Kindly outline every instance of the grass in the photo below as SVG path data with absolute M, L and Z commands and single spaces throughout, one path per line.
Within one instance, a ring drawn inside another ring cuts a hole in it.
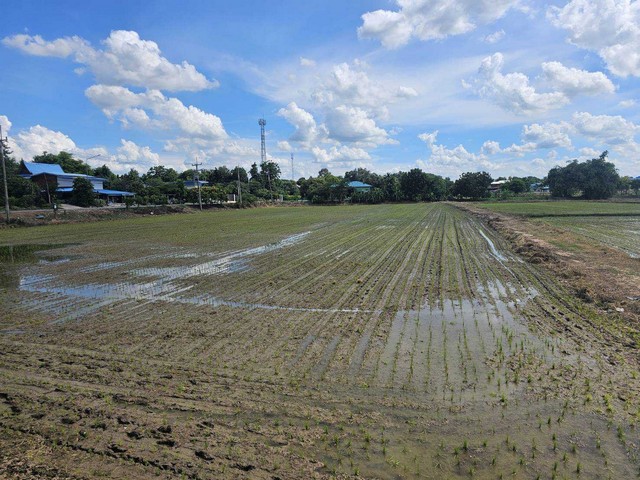
M 486 202 L 478 203 L 477 205 L 495 212 L 530 217 L 587 216 L 640 216 L 640 202 L 628 202 L 592 201 L 570 200 L 548 200 L 546 201 L 520 202 Z

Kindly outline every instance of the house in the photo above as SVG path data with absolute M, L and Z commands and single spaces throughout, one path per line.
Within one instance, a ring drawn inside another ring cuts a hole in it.
M 358 181 L 351 181 L 347 183 L 347 187 L 351 189 L 355 192 L 368 192 L 373 188 L 371 185 Z
M 42 191 L 46 191 L 49 198 L 55 193 L 57 197 L 62 199 L 69 198 L 73 193 L 73 183 L 76 178 L 85 178 L 90 181 L 98 197 L 109 203 L 114 202 L 121 203 L 125 197 L 133 197 L 135 193 L 106 189 L 104 187 L 104 178 L 81 174 L 65 173 L 59 164 L 46 164 L 21 161 L 20 168 L 18 174 L 22 177 L 30 180 L 39 185 Z
M 489 192 L 494 193 L 500 192 L 502 188 L 507 182 L 506 180 L 497 180 L 499 181 L 494 181 L 490 184 L 489 188 Z
M 545 186 L 541 183 L 532 183 L 530 186 L 530 191 L 536 193 L 549 193 L 549 189 L 550 190 L 548 186 Z

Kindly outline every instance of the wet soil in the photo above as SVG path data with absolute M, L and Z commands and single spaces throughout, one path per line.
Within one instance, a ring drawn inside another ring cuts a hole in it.
M 282 236 L 279 241 L 226 250 L 211 246 L 155 246 L 151 237 L 131 248 L 88 242 L 46 252 L 67 260 L 23 263 L 14 270 L 15 281 L 0 288 L 0 477 L 18 478 L 630 478 L 638 474 L 636 423 L 640 414 L 638 363 L 599 329 L 601 313 L 571 294 L 551 273 L 517 255 L 506 240 L 478 218 L 447 204 L 378 206 L 354 209 L 352 217 L 310 222 L 296 234 Z

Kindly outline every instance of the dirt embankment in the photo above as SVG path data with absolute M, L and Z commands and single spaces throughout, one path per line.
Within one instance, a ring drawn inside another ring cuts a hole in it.
M 526 218 L 490 212 L 474 205 L 464 204 L 456 204 L 456 206 L 479 217 L 509 241 L 514 251 L 531 263 L 539 264 L 554 274 L 576 296 L 607 314 L 614 313 L 623 319 L 636 332 L 640 331 L 640 259 L 631 258 L 625 253 L 564 230 L 545 223 L 531 221 Z
M 84 208 L 62 209 L 55 213 L 51 210 L 23 210 L 11 211 L 10 216 L 10 224 L 0 223 L 0 228 L 9 228 L 47 225 L 52 224 L 75 223 L 79 223 L 126 218 L 137 217 L 141 215 L 158 215 L 195 212 L 192 208 L 179 205 L 170 205 L 166 206 L 160 206 L 138 207 L 126 209 L 108 207 L 102 208 Z

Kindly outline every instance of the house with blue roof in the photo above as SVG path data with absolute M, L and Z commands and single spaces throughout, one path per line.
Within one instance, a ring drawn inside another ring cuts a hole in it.
M 373 188 L 371 185 L 358 181 L 351 181 L 347 183 L 347 187 L 351 189 L 355 192 L 368 192 Z
M 104 200 L 108 203 L 114 202 L 121 203 L 125 197 L 132 197 L 136 194 L 130 192 L 106 189 L 104 187 L 104 178 L 83 174 L 67 173 L 63 171 L 60 165 L 56 164 L 49 164 L 21 161 L 20 168 L 18 174 L 22 177 L 31 180 L 40 186 L 42 191 L 46 191 L 49 197 L 55 192 L 56 196 L 61 199 L 68 198 L 73 194 L 73 183 L 76 178 L 85 178 L 91 182 L 95 192 L 99 198 Z

